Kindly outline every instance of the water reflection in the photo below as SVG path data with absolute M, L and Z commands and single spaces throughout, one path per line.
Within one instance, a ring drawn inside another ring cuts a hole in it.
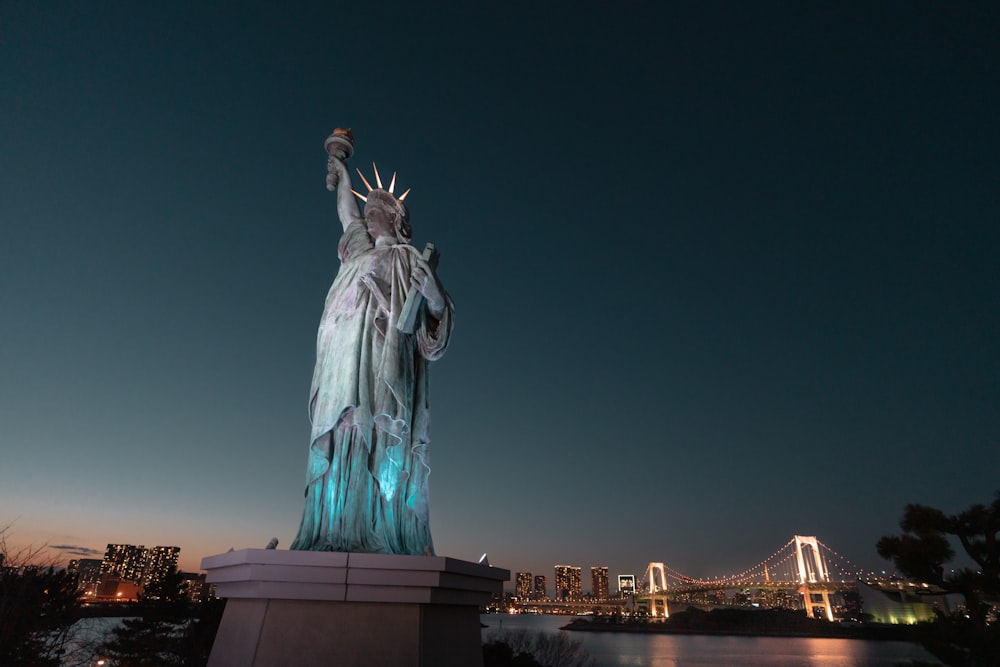
M 841 639 L 634 634 L 624 633 L 596 633 L 574 632 L 572 638 L 582 643 L 584 648 L 594 659 L 596 667 L 719 667 L 733 665 L 749 667 L 895 667 L 899 664 L 917 660 L 935 665 L 934 658 L 920 647 L 909 643 Z M 482 620 L 489 628 L 483 630 L 485 638 L 497 632 L 502 624 L 503 630 L 520 630 L 556 632 L 573 617 L 542 615 L 483 615 Z

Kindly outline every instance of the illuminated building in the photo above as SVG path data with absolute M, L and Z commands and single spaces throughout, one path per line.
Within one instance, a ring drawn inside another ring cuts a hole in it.
M 581 568 L 577 566 L 555 565 L 555 595 L 556 599 L 565 600 L 576 600 L 582 598 L 581 573 Z
M 526 600 L 530 598 L 532 580 L 532 576 L 530 572 L 517 572 L 515 578 L 515 596 L 520 600 Z
M 965 600 L 960 594 L 946 594 L 940 590 L 933 591 L 913 585 L 898 584 L 894 586 L 877 587 L 858 581 L 857 586 L 863 602 L 864 612 L 870 615 L 874 622 L 888 624 L 913 624 L 935 620 L 937 616 L 935 609 L 944 614 L 953 613 Z
M 627 597 L 633 595 L 635 592 L 635 575 L 629 574 L 618 575 L 618 590 L 621 597 Z
M 609 596 L 609 587 L 608 566 L 592 566 L 591 569 L 592 584 L 591 593 L 594 598 L 601 600 L 606 600 Z
M 543 575 L 536 575 L 534 578 L 534 586 L 533 595 L 535 600 L 544 600 L 547 598 L 546 587 L 546 577 Z
M 107 548 L 100 570 L 102 575 L 111 575 L 123 581 L 129 581 L 137 583 L 142 579 L 143 568 L 145 557 L 145 549 L 143 545 L 108 544 Z
M 211 587 L 205 582 L 206 576 L 204 573 L 181 573 L 182 585 L 182 589 L 186 597 L 192 602 L 201 602 L 211 597 L 210 591 Z
M 180 548 L 175 546 L 166 547 L 162 546 L 158 546 L 151 549 L 146 550 L 144 561 L 143 574 L 141 583 L 145 586 L 152 582 L 162 580 L 171 570 L 176 570 Z
M 70 574 L 78 575 L 78 590 L 94 593 L 97 585 L 100 579 L 102 560 L 94 559 L 80 559 L 78 560 L 71 560 L 68 565 L 67 570 Z
M 148 549 L 141 545 L 108 544 L 105 556 L 100 567 L 101 576 L 115 577 L 123 581 L 145 586 L 151 582 L 160 580 L 172 569 L 176 569 L 180 548 L 175 546 L 159 546 Z

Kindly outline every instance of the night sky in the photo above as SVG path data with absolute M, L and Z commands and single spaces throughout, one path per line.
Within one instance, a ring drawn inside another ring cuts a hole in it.
M 873 544 L 896 527 L 905 503 L 920 502 L 952 511 L 993 498 L 1000 476 L 1000 5 L 991 2 L 470 4 L 443 9 L 363 3 L 270 4 L 3 2 L 0 9 L 0 514 L 9 545 L 49 545 L 55 557 L 101 557 L 107 542 L 180 546 L 182 569 L 226 549 L 291 543 L 301 517 L 309 430 L 306 408 L 322 304 L 339 264 L 335 195 L 326 191 L 324 139 L 335 127 L 352 127 L 357 140 L 352 166 L 398 173 L 398 189 L 407 189 L 416 246 L 432 240 L 441 252 L 440 276 L 457 305 L 456 326 L 449 353 L 433 365 L 432 525 L 437 553 L 549 576 L 556 562 L 640 575 L 651 560 L 699 577 L 734 573 L 762 560 L 797 534 L 813 535 L 865 568 L 888 569 Z

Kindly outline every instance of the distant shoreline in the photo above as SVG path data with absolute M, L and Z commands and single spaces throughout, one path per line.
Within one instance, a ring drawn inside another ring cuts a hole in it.
M 885 641 L 915 641 L 911 628 L 904 626 L 874 625 L 856 625 L 846 626 L 820 621 L 807 627 L 784 627 L 753 624 L 752 627 L 742 624 L 721 627 L 707 623 L 688 623 L 676 624 L 668 622 L 633 622 L 615 623 L 595 622 L 584 619 L 575 619 L 559 629 L 570 631 L 617 633 L 695 635 L 759 637 L 815 638 L 851 639 Z

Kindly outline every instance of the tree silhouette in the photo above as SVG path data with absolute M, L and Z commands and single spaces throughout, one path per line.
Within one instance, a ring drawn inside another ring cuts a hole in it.
M 161 667 L 178 666 L 195 667 L 206 664 L 225 602 L 220 600 L 209 600 L 196 607 L 190 603 L 184 592 L 182 576 L 173 567 L 165 576 L 148 584 L 140 597 L 138 618 L 128 619 L 112 631 L 112 636 L 99 648 L 98 653 L 112 667 Z
M 900 525 L 903 535 L 881 537 L 876 546 L 879 555 L 893 562 L 900 571 L 909 576 L 965 595 L 971 619 L 983 627 L 989 607 L 983 599 L 1000 594 L 1000 494 L 999 490 L 991 506 L 976 504 L 955 515 L 947 515 L 939 509 L 917 504 L 906 505 Z M 978 569 L 962 568 L 951 574 L 945 574 L 945 565 L 956 556 L 948 536 L 956 538 L 967 555 L 978 565 Z
M 927 631 L 925 644 L 941 658 L 955 665 L 995 665 L 1000 654 L 1000 626 L 988 626 L 987 619 L 992 602 L 997 602 L 1000 589 L 1000 490 L 991 505 L 975 504 L 955 515 L 948 515 L 938 509 L 918 504 L 906 505 L 900 525 L 904 534 L 881 537 L 876 546 L 879 555 L 894 562 L 898 570 L 911 577 L 964 595 L 969 618 L 942 618 Z M 945 565 L 956 556 L 952 540 L 957 541 L 977 568 L 961 568 L 946 574 Z
M 483 650 L 485 667 L 590 667 L 593 663 L 591 657 L 584 652 L 581 643 L 570 638 L 564 633 L 553 634 L 536 631 L 518 630 L 496 634 L 490 637 L 484 644 Z
M 7 667 L 42 667 L 61 665 L 71 628 L 78 618 L 77 591 L 77 578 L 63 570 L 56 570 L 54 566 L 33 564 L 39 552 L 31 549 L 13 554 L 9 553 L 4 538 L 6 527 L 0 529 L 0 665 Z

